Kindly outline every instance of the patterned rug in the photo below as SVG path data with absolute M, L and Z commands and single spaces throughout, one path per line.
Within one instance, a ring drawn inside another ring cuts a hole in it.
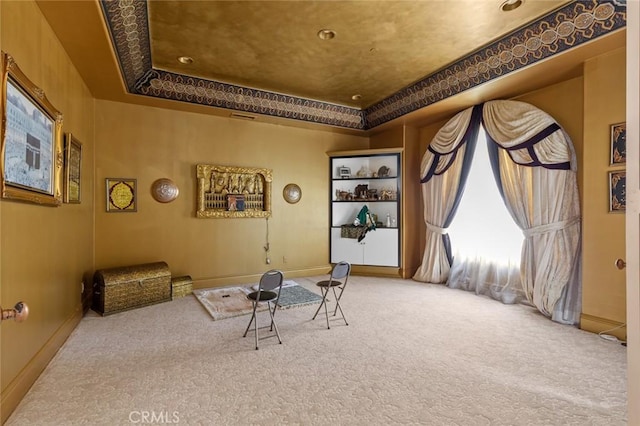
M 237 316 L 250 314 L 253 308 L 251 302 L 247 299 L 246 295 L 256 289 L 257 285 L 252 286 L 219 288 L 194 290 L 193 293 L 214 320 L 218 320 Z M 320 303 L 322 299 L 320 295 L 313 292 L 305 288 L 290 280 L 285 280 L 283 284 L 280 297 L 277 308 L 284 309 Z M 258 311 L 262 311 L 266 310 L 266 304 L 263 304 L 258 307 Z

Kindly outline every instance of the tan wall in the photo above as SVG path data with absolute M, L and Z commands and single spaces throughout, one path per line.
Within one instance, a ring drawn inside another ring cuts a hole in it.
M 81 318 L 81 279 L 93 270 L 93 125 L 94 103 L 90 93 L 34 2 L 26 1 L 1 1 L 1 49 L 12 55 L 20 68 L 32 82 L 44 90 L 49 100 L 64 116 L 63 131 L 73 132 L 82 143 L 82 203 L 57 207 L 47 207 L 4 200 L 0 201 L 1 226 L 0 259 L 0 294 L 2 306 L 7 308 L 21 300 L 27 303 L 30 309 L 30 317 L 23 323 L 6 322 L 2 324 L 1 351 L 2 421 L 4 420 Z
M 608 171 L 621 168 L 610 167 L 610 125 L 625 121 L 626 94 L 625 75 L 626 57 L 624 48 L 609 53 L 586 62 L 584 68 L 584 154 L 585 173 L 583 179 L 584 193 L 588 194 L 583 204 L 583 238 L 583 313 L 581 327 L 590 331 L 603 331 L 625 322 L 626 314 L 626 288 L 625 273 L 616 269 L 614 263 L 616 259 L 625 257 L 625 214 L 608 213 L 609 202 L 608 193 Z M 616 334 L 623 338 L 625 332 L 623 328 Z
M 96 267 L 100 268 L 162 260 L 168 263 L 173 275 L 192 275 L 195 288 L 254 280 L 255 276 L 271 268 L 283 269 L 285 276 L 328 271 L 328 191 L 329 171 L 327 151 L 368 148 L 368 138 L 343 135 L 331 132 L 296 128 L 116 103 L 108 101 L 97 101 L 96 132 Z M 273 170 L 272 218 L 268 219 L 271 265 L 265 263 L 267 220 L 258 218 L 212 219 L 196 219 L 196 167 L 198 163 L 232 166 L 266 168 Z M 105 213 L 105 181 L 107 177 L 136 178 L 138 187 L 138 211 L 134 213 Z M 158 178 L 170 178 L 179 186 L 180 194 L 176 201 L 166 204 L 157 203 L 150 195 L 151 184 Z M 296 204 L 287 204 L 282 197 L 283 186 L 296 182 L 302 189 L 302 200 Z
M 424 225 L 421 212 L 421 197 L 419 179 L 420 158 L 419 131 L 416 127 L 404 125 L 394 127 L 371 136 L 370 145 L 371 149 L 399 147 L 403 148 L 402 163 L 402 202 L 401 269 L 400 274 L 402 278 L 411 278 L 419 266 L 421 261 L 420 240 L 424 233 L 420 229 Z

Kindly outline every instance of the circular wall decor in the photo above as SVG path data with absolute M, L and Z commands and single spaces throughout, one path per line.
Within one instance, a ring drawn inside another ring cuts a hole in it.
M 283 196 L 286 201 L 291 204 L 294 204 L 300 201 L 302 193 L 301 192 L 301 188 L 296 184 L 290 183 L 285 186 L 283 190 Z
M 170 202 L 176 199 L 179 194 L 179 190 L 175 183 L 169 179 L 165 178 L 157 180 L 153 182 L 152 187 L 152 195 L 155 200 L 159 202 L 166 203 Z

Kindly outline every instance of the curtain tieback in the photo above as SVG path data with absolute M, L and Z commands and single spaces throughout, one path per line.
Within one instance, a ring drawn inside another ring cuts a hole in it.
M 444 228 L 425 222 L 428 230 L 433 231 L 431 232 L 437 233 L 443 235 L 447 233 L 448 229 L 449 228 Z
M 580 221 L 580 217 L 578 216 L 576 217 L 562 221 L 554 222 L 537 226 L 528 229 L 522 230 L 525 238 L 550 232 L 557 231 L 564 229 L 577 223 Z

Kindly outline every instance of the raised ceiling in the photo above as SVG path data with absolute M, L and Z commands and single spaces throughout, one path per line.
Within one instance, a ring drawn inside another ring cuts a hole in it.
M 241 1 L 219 2 L 187 1 L 164 1 L 148 3 L 152 63 L 155 68 L 202 78 L 358 108 L 366 108 L 485 45 L 565 4 L 568 0 L 526 1 L 519 8 L 509 12 L 501 12 L 501 0 L 459 0 L 453 1 Z M 334 30 L 335 38 L 322 41 L 316 34 L 323 29 Z M 185 65 L 176 60 L 183 55 L 193 58 L 193 63 Z M 353 100 L 352 95 L 361 95 L 361 100 Z
M 501 0 L 415 1 L 187 1 L 101 0 L 96 3 L 65 1 L 39 1 L 40 6 L 96 98 L 120 99 L 114 92 L 116 79 L 129 97 L 168 100 L 257 116 L 263 115 L 356 130 L 371 129 L 463 92 L 476 88 L 623 29 L 626 23 L 626 7 L 622 1 L 523 0 L 521 7 L 508 12 L 500 11 Z M 316 36 L 320 29 L 332 29 L 336 36 L 330 40 L 322 40 Z M 183 64 L 177 60 L 182 56 L 192 57 L 193 63 Z M 79 22 L 75 28 L 69 25 L 69 16 Z

